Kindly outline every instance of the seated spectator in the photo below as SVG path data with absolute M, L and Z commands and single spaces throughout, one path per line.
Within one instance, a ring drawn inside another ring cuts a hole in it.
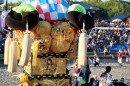
M 113 47 L 113 41 L 111 39 L 110 46 L 111 47 Z
M 99 58 L 94 57 L 93 59 L 93 63 L 95 67 L 98 66 L 99 66 L 99 62 L 100 62 Z
M 92 52 L 93 50 L 91 46 L 91 44 L 89 44 L 87 50 L 89 51 L 87 52 Z
M 90 31 L 89 38 L 92 38 L 92 33 Z
M 98 49 L 97 47 L 98 52 L 101 52 L 102 48 L 101 43 L 98 43 Z
M 130 44 L 130 37 L 129 35 L 127 42 L 127 44 Z
M 93 50 L 96 50 L 96 44 L 94 38 L 92 41 Z
M 108 51 L 107 47 L 104 47 L 104 55 L 105 57 L 108 53 Z

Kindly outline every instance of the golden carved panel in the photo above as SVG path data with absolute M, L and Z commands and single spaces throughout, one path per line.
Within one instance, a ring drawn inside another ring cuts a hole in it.
M 34 79 L 30 81 L 29 82 L 29 86 L 70 86 L 69 79 L 51 79 L 53 80 L 49 79 L 45 79 L 41 80 Z

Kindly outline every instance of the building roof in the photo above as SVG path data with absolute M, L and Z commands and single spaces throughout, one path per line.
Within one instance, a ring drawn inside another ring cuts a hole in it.
M 82 2 L 70 2 L 69 5 L 75 4 L 79 4 L 83 6 L 84 8 L 88 9 L 99 10 L 99 8 L 89 5 L 85 4 Z
M 107 20 L 111 22 L 112 20 L 116 19 L 120 19 L 124 21 L 125 20 L 130 17 L 130 14 L 123 14 L 125 15 L 120 15 L 113 17 Z

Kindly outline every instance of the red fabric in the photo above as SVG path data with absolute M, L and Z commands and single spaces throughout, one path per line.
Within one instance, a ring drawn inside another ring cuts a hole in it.
M 74 73 L 78 74 L 80 71 L 80 69 L 79 68 L 75 68 L 74 71 Z
M 47 20 L 51 20 L 50 17 L 51 19 L 50 14 L 50 12 L 46 12 L 45 14 L 44 12 L 44 15 Z
M 61 0 L 57 0 L 57 4 L 61 4 Z
M 119 59 L 122 58 L 122 53 L 120 52 L 119 51 L 117 55 Z
M 43 11 L 40 5 L 37 5 L 36 8 L 37 9 L 39 14 L 43 14 Z

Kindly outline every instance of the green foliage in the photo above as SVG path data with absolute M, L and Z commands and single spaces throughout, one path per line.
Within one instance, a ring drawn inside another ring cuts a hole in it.
M 118 4 L 117 0 L 111 0 L 104 2 L 101 0 L 90 0 L 85 4 L 87 4 L 100 8 L 100 10 L 96 12 L 96 16 L 98 16 L 98 17 L 103 19 L 107 19 L 111 17 L 113 17 L 119 14 L 126 14 L 130 14 L 130 5 L 128 3 L 124 2 L 120 2 L 120 13 L 118 11 Z
M 16 3 L 13 3 L 11 2 L 7 4 L 7 9 L 9 10 L 14 7 L 18 6 L 22 3 L 20 1 Z M 6 8 L 6 5 L 2 5 L 4 6 L 0 6 L 0 9 L 3 10 Z

